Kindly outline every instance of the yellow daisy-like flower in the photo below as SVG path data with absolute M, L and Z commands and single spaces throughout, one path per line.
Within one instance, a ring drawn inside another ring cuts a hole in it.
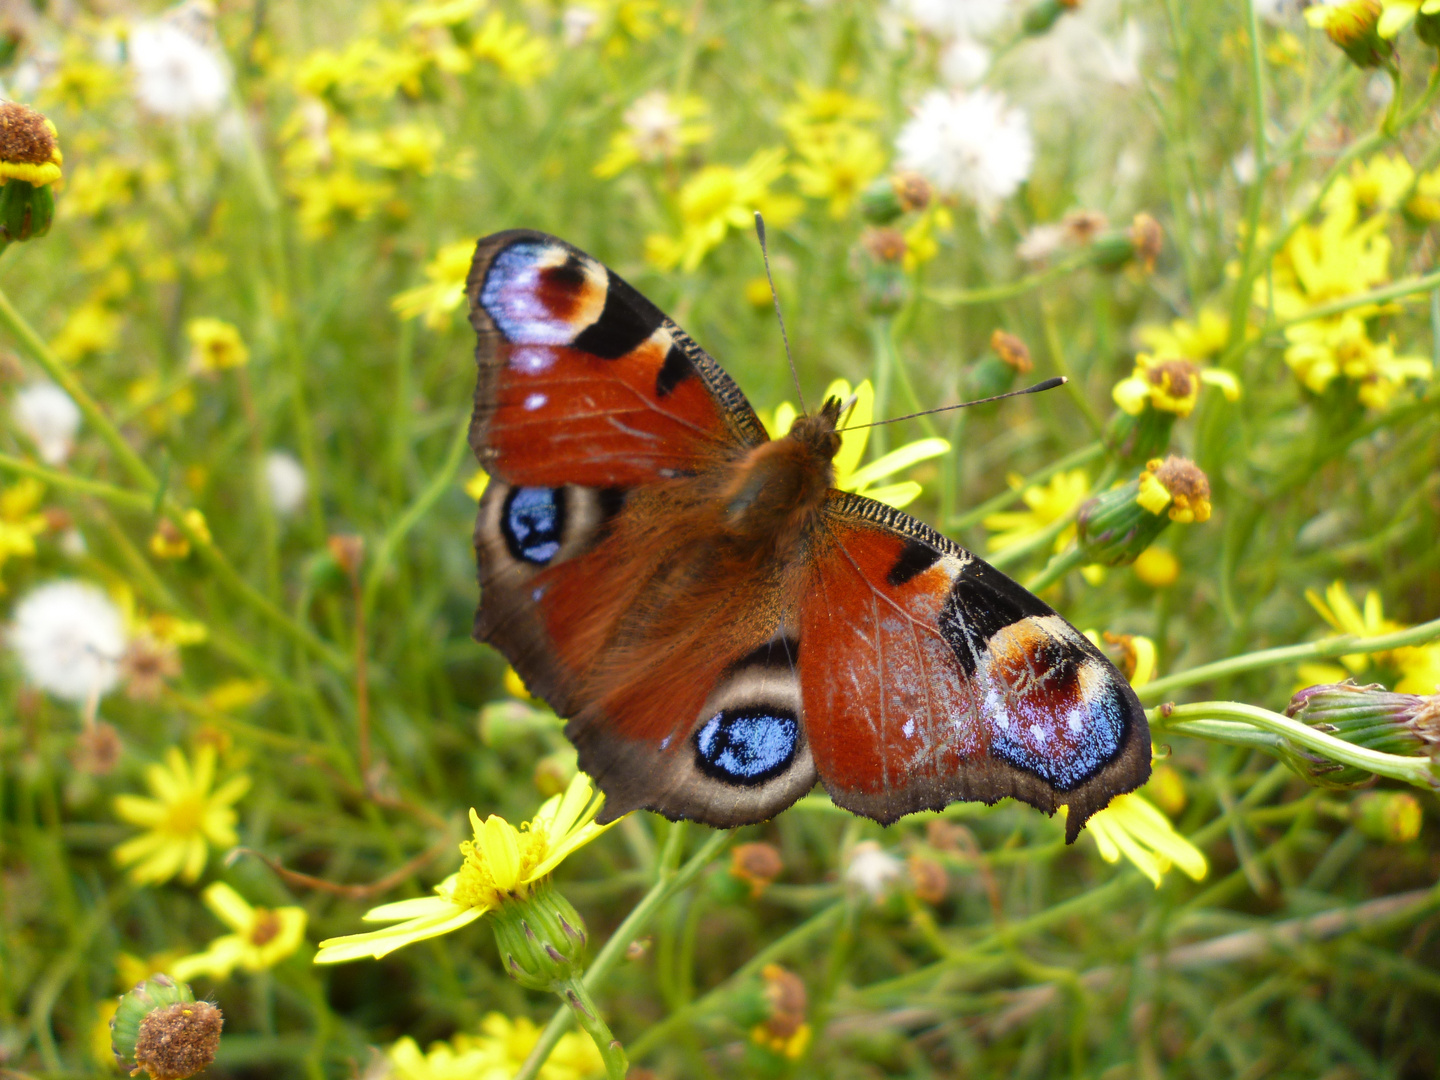
M 833 460 L 836 487 L 900 508 L 914 501 L 924 489 L 917 481 L 902 481 L 879 486 L 874 484 L 922 461 L 948 454 L 952 445 L 943 438 L 924 438 L 902 446 L 860 467 L 868 441 L 874 409 L 874 389 L 868 378 L 853 388 L 855 404 L 840 421 L 841 448 Z M 783 402 L 776 408 L 773 418 L 761 417 L 772 437 L 784 437 L 799 414 L 792 403 Z M 822 400 L 834 397 L 844 402 L 852 397 L 852 389 L 847 380 L 837 379 L 827 387 Z
M 189 320 L 186 330 L 192 346 L 190 365 L 192 370 L 203 372 L 215 372 L 248 364 L 249 352 L 236 326 L 223 320 L 207 317 L 201 317 Z
M 1089 493 L 1089 479 L 1084 469 L 1078 469 L 1058 473 L 1045 484 L 1026 487 L 1021 492 L 1021 499 L 1029 509 L 1022 511 L 1005 511 L 988 515 L 981 523 L 994 534 L 987 540 L 987 550 L 993 553 L 1015 545 L 1042 531 L 1054 523 L 1073 514 Z M 1058 536 L 1055 543 L 1055 551 L 1059 552 L 1075 537 L 1076 529 L 1072 524 Z M 1019 490 L 1024 484 L 1020 477 L 1012 476 L 1007 479 L 1013 489 Z
M 1107 807 L 1093 815 L 1087 822 L 1087 830 L 1094 838 L 1102 859 L 1110 863 L 1118 863 L 1122 855 L 1159 888 L 1164 873 L 1175 865 L 1194 880 L 1202 880 L 1208 872 L 1208 863 L 1203 853 L 1175 830 L 1169 819 L 1157 808 L 1138 793 L 1127 793 L 1116 796 Z
M 160 884 L 178 875 L 187 885 L 197 880 L 204 868 L 210 843 L 223 849 L 237 844 L 235 803 L 249 788 L 252 780 L 245 774 L 237 774 L 212 792 L 216 763 L 216 749 L 208 744 L 197 749 L 193 767 L 177 747 L 168 749 L 164 765 L 152 764 L 145 769 L 146 784 L 154 798 L 126 794 L 115 797 L 114 810 L 121 819 L 148 831 L 117 846 L 113 856 L 119 865 L 129 867 L 129 877 L 137 884 Z
M 58 142 L 58 133 L 53 123 L 33 108 L 13 102 L 2 102 L 0 106 L 0 185 L 9 180 L 19 180 L 39 188 L 61 181 L 63 158 Z
M 681 227 L 678 238 L 658 233 L 646 238 L 646 257 L 663 271 L 679 267 L 687 273 L 695 271 L 705 256 L 722 242 L 731 229 L 753 229 L 755 211 L 761 211 L 770 227 L 783 227 L 796 217 L 803 206 L 797 197 L 772 192 L 772 186 L 784 176 L 786 151 L 781 147 L 758 150 L 743 166 L 709 165 L 699 171 L 681 187 L 678 204 Z
M 1147 403 L 1153 408 L 1183 417 L 1190 415 L 1197 403 L 1202 385 L 1218 386 L 1228 401 L 1237 401 L 1241 394 L 1240 384 L 1233 374 L 1216 368 L 1204 368 L 1184 357 L 1168 357 L 1141 353 L 1136 356 L 1136 365 L 1132 375 L 1115 386 L 1112 395 L 1117 405 L 1129 415 L 1140 415 Z
M 1151 459 L 1141 473 L 1135 503 L 1156 516 L 1167 512 L 1172 521 L 1187 524 L 1208 521 L 1212 512 L 1208 479 L 1203 472 L 1190 461 L 1173 455 L 1163 460 Z
M 476 58 L 493 64 L 506 79 L 519 86 L 527 86 L 554 67 L 555 51 L 549 42 L 533 34 L 523 23 L 511 22 L 499 11 L 492 11 L 486 18 L 471 42 L 471 52 Z
M 1335 378 L 1343 376 L 1356 383 L 1356 396 L 1366 407 L 1381 411 L 1389 407 L 1394 398 L 1411 380 L 1428 381 L 1433 377 L 1433 365 L 1429 358 L 1417 354 L 1396 356 L 1393 342 L 1377 343 L 1370 339 L 1362 319 L 1353 313 L 1345 313 L 1331 318 L 1302 323 L 1285 330 L 1289 343 L 1284 360 L 1308 390 L 1317 394 L 1323 393 Z
M 391 308 L 404 320 L 423 315 L 426 326 L 433 330 L 440 330 L 448 324 L 453 314 L 464 303 L 466 281 L 475 249 L 474 240 L 461 240 L 442 246 L 424 268 L 424 273 L 430 283 L 396 294 L 391 301 Z
M 844 217 L 867 185 L 885 169 L 887 157 L 879 138 L 869 130 L 849 125 L 837 125 L 806 133 L 794 143 L 800 161 L 790 169 L 802 193 L 812 198 L 829 199 L 829 212 L 834 219 Z
M 1402 195 L 1409 191 L 1414 181 L 1414 170 L 1404 156 L 1398 153 L 1381 153 L 1364 162 L 1357 161 L 1352 164 L 1349 173 L 1337 179 L 1325 196 L 1324 205 L 1327 209 L 1338 209 L 1344 212 L 1347 203 L 1355 211 L 1386 210 L 1394 208 Z
M 1167 326 L 1151 325 L 1141 327 L 1135 332 L 1140 341 L 1148 347 L 1152 355 L 1163 358 L 1190 357 L 1199 360 L 1208 359 L 1220 353 L 1228 342 L 1229 322 L 1225 315 L 1215 308 L 1205 305 L 1193 320 L 1176 319 Z
M 1383 10 L 1376 30 L 1382 38 L 1393 39 L 1421 13 L 1428 15 L 1440 14 L 1440 0 L 1383 0 Z
M 492 1012 L 481 1021 L 481 1035 L 458 1034 L 449 1042 L 435 1042 L 423 1053 L 413 1038 L 402 1038 L 388 1048 L 386 1054 L 394 1080 L 510 1080 L 519 1070 L 540 1037 L 540 1028 L 524 1017 L 513 1020 L 499 1012 Z M 569 1032 L 562 1036 L 538 1074 L 539 1080 L 582 1080 L 603 1071 L 604 1063 L 592 1039 L 581 1032 Z
M 251 907 L 233 888 L 222 882 L 214 882 L 201 894 L 207 907 L 235 933 L 216 938 L 203 952 L 178 959 L 171 966 L 168 974 L 181 982 L 203 974 L 219 980 L 227 978 L 237 968 L 251 972 L 266 970 L 295 953 L 303 943 L 307 917 L 305 909 L 296 905 L 273 909 Z
M 44 485 L 35 479 L 27 477 L 0 491 L 0 571 L 9 558 L 31 558 L 36 554 L 35 537 L 48 529 L 48 521 L 45 515 L 35 512 L 44 494 Z
M 1347 654 L 1339 658 L 1344 670 L 1333 665 L 1313 664 L 1301 666 L 1301 673 L 1309 684 L 1340 681 L 1348 675 L 1359 675 L 1374 665 L 1398 670 L 1402 676 L 1393 689 L 1398 693 L 1427 694 L 1435 693 L 1440 682 L 1440 642 L 1371 653 Z M 1338 579 L 1328 587 L 1323 598 L 1313 590 L 1306 590 L 1306 598 L 1324 620 L 1340 633 L 1363 638 L 1377 637 L 1407 629 L 1405 625 L 1385 617 L 1381 598 L 1377 590 L 1366 592 L 1362 606 L 1356 605 L 1344 583 Z
M 385 929 L 322 941 L 315 963 L 335 963 L 368 957 L 379 958 L 401 947 L 462 928 L 510 900 L 525 897 L 569 855 L 607 831 L 615 822 L 600 827 L 593 821 L 604 801 L 603 793 L 595 792 L 589 777 L 580 772 L 565 791 L 544 803 L 532 821 L 517 829 L 495 814 L 483 821 L 473 809 L 469 812 L 474 838 L 459 845 L 465 865 L 434 888 L 437 895 L 382 905 L 367 912 L 363 921 L 398 923 Z

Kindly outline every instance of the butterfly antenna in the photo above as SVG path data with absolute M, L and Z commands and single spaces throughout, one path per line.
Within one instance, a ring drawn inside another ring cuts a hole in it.
M 933 414 L 997 401 L 1012 397 L 1046 391 L 1063 385 L 1068 381 L 1066 377 L 1056 376 L 1045 380 L 1029 387 L 986 398 L 934 408 L 853 427 L 844 430 L 857 430 L 861 428 L 883 425 Z
M 755 211 L 756 231 L 762 253 L 766 274 L 782 336 L 786 355 L 795 385 L 802 415 L 807 413 L 799 378 L 788 343 L 788 338 L 769 262 L 764 221 L 760 211 Z

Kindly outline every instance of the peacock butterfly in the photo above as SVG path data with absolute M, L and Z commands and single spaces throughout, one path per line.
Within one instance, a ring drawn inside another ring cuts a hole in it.
M 531 689 L 564 717 L 581 764 L 606 794 L 603 820 L 641 807 L 726 828 L 770 819 L 821 781 L 836 804 L 883 823 L 958 800 L 1017 798 L 1049 813 L 1067 804 L 1067 840 L 1116 794 L 1137 788 L 1148 776 L 1151 750 L 1145 714 L 1127 681 L 1089 641 L 1042 601 L 965 549 L 903 512 L 832 486 L 841 404 L 833 398 L 772 441 L 738 386 L 688 335 L 625 281 L 579 249 L 544 233 L 512 229 L 480 240 L 466 286 L 480 369 L 469 441 L 491 481 L 480 501 L 474 538 L 482 593 L 473 634 L 502 652 Z

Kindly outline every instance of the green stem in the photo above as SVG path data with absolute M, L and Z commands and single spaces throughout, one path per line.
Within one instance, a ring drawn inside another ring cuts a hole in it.
M 927 299 L 942 307 L 950 308 L 1008 300 L 1034 290 L 1048 281 L 1089 265 L 1094 259 L 1093 252 L 1086 250 L 1043 270 L 1008 283 L 978 289 L 932 288 L 925 290 L 924 294 Z
M 587 991 L 597 990 L 633 940 L 640 934 L 662 904 L 678 890 L 688 885 L 729 843 L 733 835 L 731 831 L 716 831 L 679 871 L 673 869 L 672 855 L 678 855 L 679 838 L 683 833 L 683 822 L 672 828 L 654 885 L 636 905 L 612 934 L 585 974 L 583 984 Z M 569 1018 L 568 1008 L 562 1007 L 553 1016 L 514 1080 L 534 1080 L 567 1027 Z
M 93 495 L 120 506 L 142 511 L 148 511 L 153 507 L 154 497 L 101 481 L 82 478 L 63 471 L 40 465 L 24 459 L 0 453 L 0 469 L 39 480 L 52 487 L 87 495 Z
M 1335 315 L 1363 306 L 1382 303 L 1420 292 L 1427 292 L 1440 286 L 1440 269 L 1422 276 L 1408 279 L 1367 292 L 1354 294 L 1311 309 L 1299 316 L 1278 322 L 1267 328 L 1267 332 L 1277 332 L 1298 324 Z
M 582 979 L 572 978 L 560 986 L 557 992 L 576 1019 L 577 1023 L 591 1036 L 604 1062 L 608 1080 L 623 1080 L 629 1067 L 624 1050 L 609 1030 Z
M 125 469 L 140 486 L 153 491 L 158 486 L 156 477 L 130 446 L 123 435 L 70 370 L 58 358 L 14 307 L 5 292 L 0 289 L 0 322 L 12 335 L 23 349 L 45 372 L 48 377 L 62 388 L 74 401 L 87 421 L 107 444 Z
M 1030 591 L 1038 594 L 1086 561 L 1086 553 L 1078 547 L 1073 547 L 1053 557 L 1045 567 L 1025 583 L 1025 587 Z
M 1423 644 L 1440 638 L 1440 618 L 1394 633 L 1373 637 L 1361 638 L 1355 635 L 1342 635 L 1305 645 L 1287 646 L 1244 654 L 1193 668 L 1147 683 L 1136 691 L 1142 702 L 1151 703 L 1161 701 L 1176 689 L 1241 673 L 1285 664 L 1332 658 L 1345 655 L 1374 653 L 1406 646 Z
M 467 413 L 456 429 L 441 468 L 426 487 L 404 511 L 386 533 L 377 548 L 364 586 L 363 610 L 368 617 L 373 611 L 378 591 L 399 544 L 424 515 L 452 485 L 468 444 L 469 417 Z
M 1280 736 L 1341 763 L 1427 789 L 1440 788 L 1440 770 L 1427 759 L 1389 754 L 1353 745 L 1294 719 L 1256 707 L 1236 702 L 1205 702 L 1147 710 L 1147 715 L 1156 728 L 1162 730 L 1172 721 L 1218 720 L 1239 722 Z

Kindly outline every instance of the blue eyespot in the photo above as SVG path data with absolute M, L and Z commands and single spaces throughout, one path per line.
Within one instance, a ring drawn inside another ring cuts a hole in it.
M 794 758 L 798 744 L 799 726 L 795 714 L 769 706 L 754 706 L 719 712 L 704 724 L 694 735 L 697 766 L 705 773 L 722 782 L 739 785 L 757 785 L 784 772 Z
M 519 487 L 512 490 L 506 497 L 501 513 L 501 530 L 510 553 L 515 559 L 545 565 L 558 553 L 563 536 L 565 512 L 561 489 Z

